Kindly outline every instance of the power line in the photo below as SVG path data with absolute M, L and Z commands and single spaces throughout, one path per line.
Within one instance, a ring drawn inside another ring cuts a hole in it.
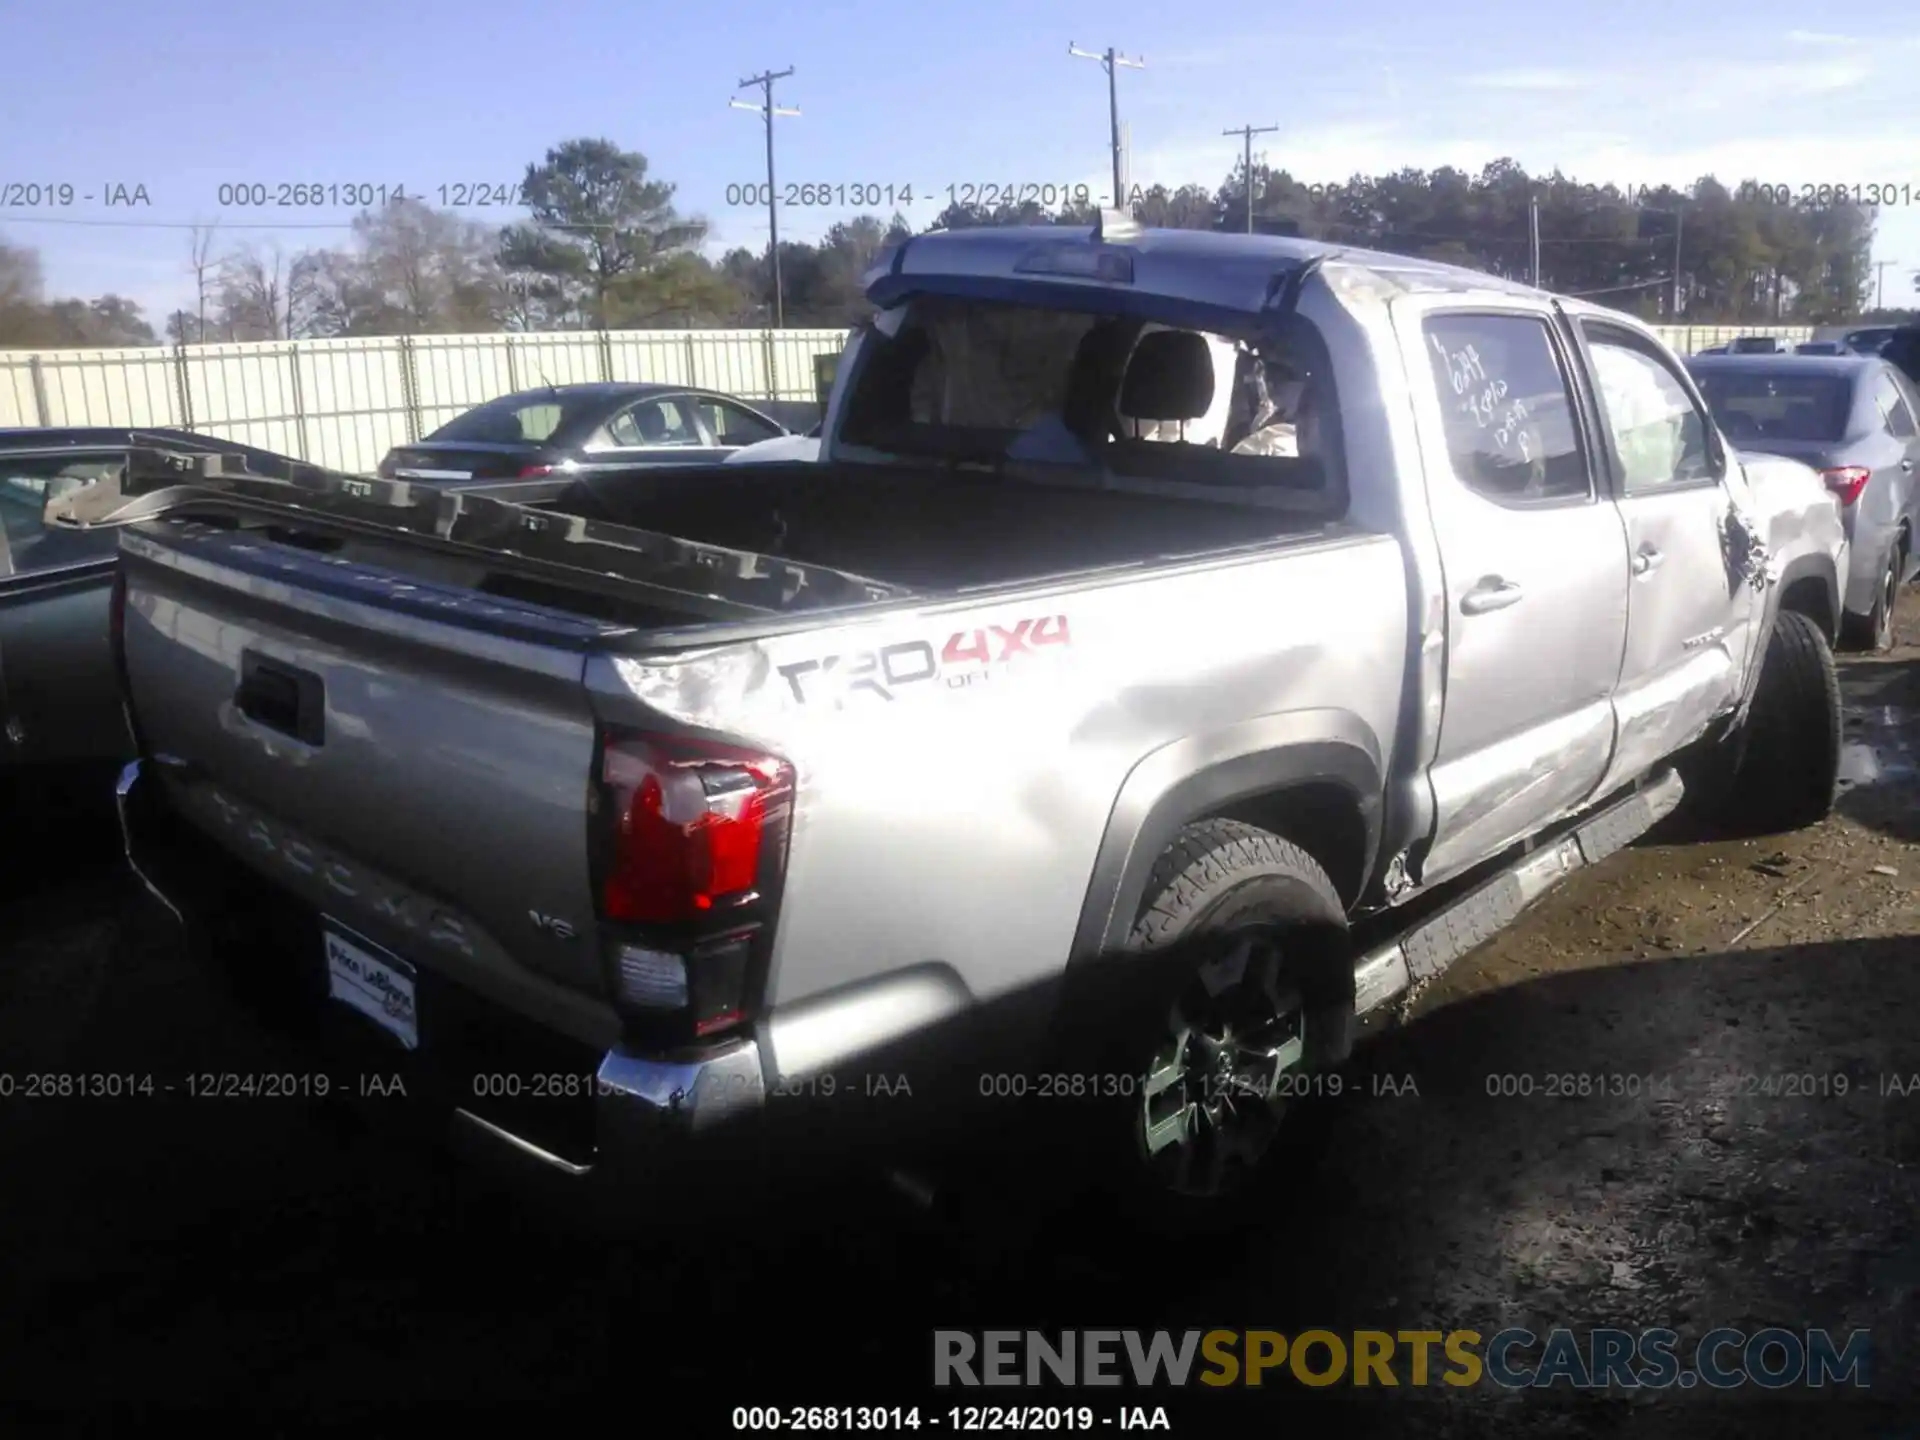
M 765 103 L 757 107 L 736 100 L 729 101 L 733 108 L 759 111 L 765 120 L 769 227 L 770 235 L 770 260 L 774 297 L 775 326 L 784 327 L 784 312 L 778 243 L 777 204 L 774 157 L 774 119 L 778 116 L 800 116 L 798 108 L 776 108 L 773 96 L 774 83 L 795 74 L 792 66 L 780 72 L 766 72 L 742 81 L 736 89 L 761 87 Z
M 1112 153 L 1113 195 L 1110 205 L 1116 209 L 1125 208 L 1121 129 L 1117 101 L 1117 68 L 1145 69 L 1144 59 L 1128 59 L 1110 47 L 1103 53 L 1082 51 L 1070 41 L 1069 53 L 1072 57 L 1099 60 L 1106 71 L 1109 83 L 1110 121 L 1110 140 Z
M 1243 172 L 1246 189 L 1246 233 L 1254 233 L 1254 200 L 1251 168 L 1252 160 L 1252 138 L 1254 134 L 1274 133 L 1280 129 L 1277 124 L 1261 127 L 1248 125 L 1234 129 L 1223 130 L 1223 136 L 1241 135 L 1245 143 Z
M 288 230 L 351 231 L 359 220 L 335 222 L 246 222 L 206 221 L 175 222 L 146 220 L 101 220 L 24 214 L 0 210 L 0 225 L 33 224 L 146 229 L 192 229 L 217 227 L 220 231 L 241 230 Z M 621 224 L 610 222 L 548 222 L 526 219 L 505 222 L 515 227 L 566 232 L 622 229 Z

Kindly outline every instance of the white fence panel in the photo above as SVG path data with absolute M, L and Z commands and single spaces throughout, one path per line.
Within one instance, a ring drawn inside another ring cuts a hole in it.
M 31 360 L 12 362 L 0 354 L 0 428 L 35 427 L 44 423 L 35 393 L 36 374 Z
M 23 355 L 0 354 L 9 378 L 0 385 L 0 424 L 74 426 L 97 425 L 168 426 L 179 423 L 178 394 L 170 351 L 159 347 L 58 350 Z
M 302 414 L 303 458 L 328 467 L 352 472 L 371 471 L 388 450 L 409 440 L 410 412 L 404 353 L 397 339 L 356 338 L 297 342 L 294 362 Z
M 625 383 L 693 384 L 686 340 L 693 332 L 655 332 L 613 331 L 606 334 L 602 359 L 607 368 L 607 379 Z
M 1665 342 L 1679 354 L 1688 355 L 1723 344 L 1739 336 L 1775 336 L 1795 344 L 1812 338 L 1814 327 L 1786 325 L 1696 325 L 1692 326 L 1659 326 L 1653 327 Z
M 43 353 L 41 365 L 50 423 L 57 425 L 124 424 L 167 427 L 179 421 L 178 389 L 164 350 L 154 347 Z
M 189 390 L 192 429 L 291 455 L 301 455 L 304 445 L 290 342 L 234 343 L 185 347 L 180 362 Z
M 774 398 L 799 401 L 816 398 L 815 360 L 818 355 L 839 355 L 849 337 L 851 331 L 822 329 L 807 331 L 776 331 L 772 349 L 775 361 L 773 380 Z

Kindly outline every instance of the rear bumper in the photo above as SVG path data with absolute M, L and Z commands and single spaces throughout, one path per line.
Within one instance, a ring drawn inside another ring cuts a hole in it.
M 1867 525 L 1851 522 L 1848 526 L 1851 560 L 1846 574 L 1842 602 L 1845 613 L 1858 617 L 1870 616 L 1876 604 L 1892 547 L 1899 535 L 1898 526 Z
M 150 895 L 172 915 L 196 950 L 248 959 L 240 982 L 272 1019 L 321 1036 L 329 1059 L 361 1061 L 359 1092 L 368 1074 L 402 1073 L 408 1099 L 425 1098 L 430 1124 L 443 1125 L 456 1151 L 593 1219 L 610 1202 L 625 1212 L 648 1191 L 669 1188 L 680 1203 L 706 1180 L 728 1182 L 754 1153 L 766 1092 L 760 1045 L 751 1037 L 700 1053 L 661 1055 L 614 1048 L 601 1053 L 543 1031 L 420 969 L 421 1046 L 410 1055 L 326 997 L 317 917 L 176 815 L 148 761 L 133 761 L 121 771 L 114 794 L 126 861 Z M 431 1013 L 460 1018 L 446 1022 L 438 1051 L 426 1017 Z M 351 1094 L 357 1083 L 334 1065 L 332 1093 Z M 258 962 L 271 956 L 272 974 Z

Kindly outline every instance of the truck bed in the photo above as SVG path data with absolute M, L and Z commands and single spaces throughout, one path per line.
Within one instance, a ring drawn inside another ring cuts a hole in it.
M 841 464 L 795 463 L 680 467 L 579 484 L 537 508 L 668 533 L 691 540 L 851 571 L 922 593 L 937 594 L 1247 545 L 1319 529 L 1321 523 L 1288 509 L 1234 502 L 1231 491 L 1209 499 L 1054 482 L 1011 481 L 981 472 Z

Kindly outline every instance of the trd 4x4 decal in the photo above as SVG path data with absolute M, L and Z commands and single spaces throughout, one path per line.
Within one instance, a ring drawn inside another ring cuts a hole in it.
M 989 678 L 1008 662 L 1071 643 L 1067 616 L 1053 615 L 1020 620 L 1010 627 L 994 625 L 952 633 L 940 646 L 926 639 L 903 641 L 876 649 L 795 662 L 778 667 L 796 701 L 803 704 L 865 692 L 888 702 L 917 687 L 959 689 Z

